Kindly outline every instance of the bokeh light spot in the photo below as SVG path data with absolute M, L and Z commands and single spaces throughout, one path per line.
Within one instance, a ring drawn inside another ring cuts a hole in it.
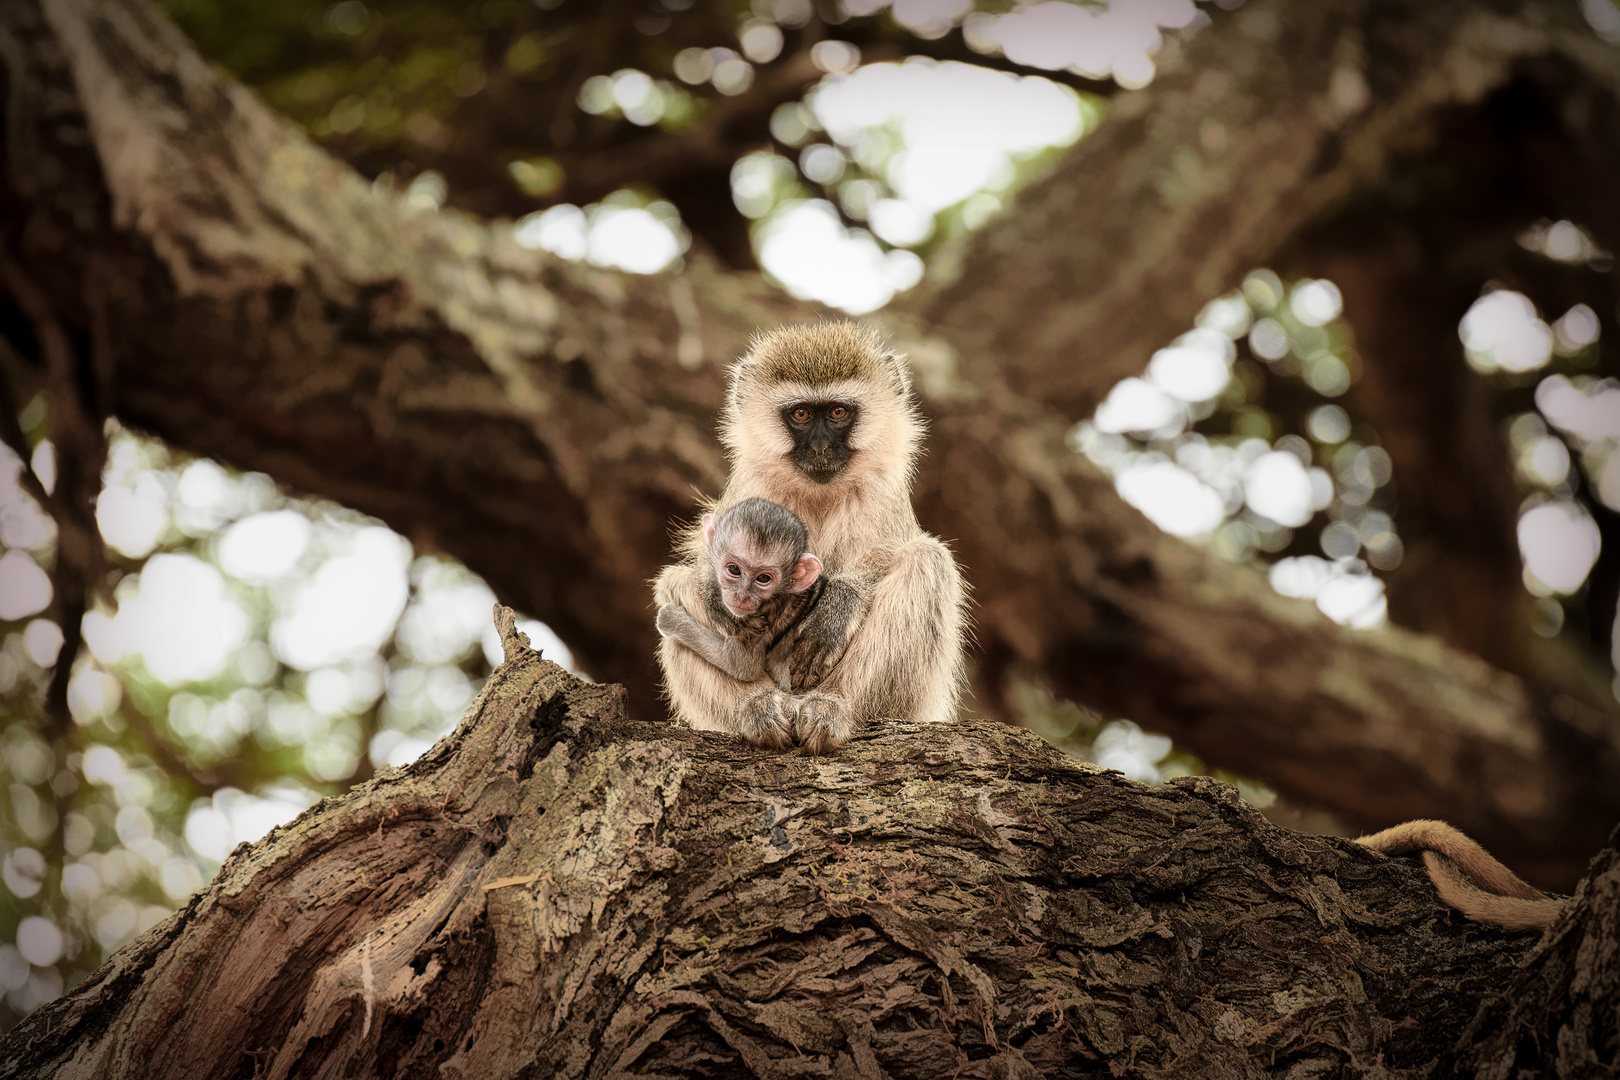
M 1552 330 L 1537 315 L 1533 304 L 1522 294 L 1508 290 L 1495 290 L 1475 301 L 1459 325 L 1459 333 L 1470 365 L 1483 374 L 1500 370 L 1512 373 L 1531 371 L 1544 366 L 1551 357 L 1554 341 Z
M 40 916 L 27 916 L 18 923 L 16 947 L 23 957 L 38 967 L 48 967 L 61 959 L 65 943 L 62 933 L 54 923 Z
M 271 624 L 271 645 L 278 657 L 292 667 L 307 671 L 340 661 L 373 655 L 392 632 L 407 601 L 408 588 L 405 570 L 411 555 L 410 544 L 387 528 L 371 526 L 356 530 L 347 539 L 349 552 L 328 558 L 313 575 L 297 588 L 288 609 Z
M 240 580 L 257 584 L 265 584 L 284 576 L 296 566 L 307 548 L 311 534 L 311 525 L 304 515 L 293 510 L 278 510 L 251 515 L 233 524 L 220 539 L 219 550 L 220 563 L 225 572 Z
M 123 601 L 112 625 L 118 642 L 109 651 L 140 654 L 153 677 L 171 686 L 216 676 L 245 637 L 249 626 L 245 613 L 228 594 L 221 574 L 212 566 L 191 555 L 166 553 L 151 557 L 140 572 L 136 594 Z
M 1116 488 L 1125 501 L 1139 510 L 1163 530 L 1177 536 L 1196 536 L 1209 533 L 1225 518 L 1225 504 L 1220 495 L 1190 472 L 1178 465 L 1161 459 L 1141 461 L 1122 470 L 1116 478 Z
M 1250 465 L 1244 477 L 1244 491 L 1246 504 L 1257 513 L 1281 525 L 1297 527 L 1309 521 L 1313 514 L 1315 500 L 1311 479 L 1298 457 L 1285 451 L 1272 451 L 1259 456 Z
M 1517 533 L 1527 584 L 1531 591 L 1543 595 L 1549 593 L 1572 594 L 1580 588 L 1600 553 L 1601 537 L 1597 526 L 1587 509 L 1574 502 L 1566 499 L 1540 503 L 1526 510 L 1519 519 Z
M 0 557 L 0 620 L 11 621 L 20 619 L 40 611 L 49 605 L 53 594 L 49 575 L 24 551 L 12 550 Z

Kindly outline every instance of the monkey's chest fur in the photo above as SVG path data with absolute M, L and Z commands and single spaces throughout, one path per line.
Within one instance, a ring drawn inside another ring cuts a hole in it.
M 743 648 L 762 656 L 783 638 L 815 605 L 822 593 L 825 581 L 823 577 L 818 579 L 800 594 L 781 592 L 765 600 L 754 614 L 738 619 L 725 607 L 718 584 L 710 578 L 704 590 L 706 612 L 715 631 L 734 640 Z

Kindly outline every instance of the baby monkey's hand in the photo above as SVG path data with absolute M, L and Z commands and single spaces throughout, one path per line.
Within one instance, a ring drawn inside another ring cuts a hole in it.
M 689 634 L 693 628 L 699 625 L 685 609 L 678 605 L 660 605 L 656 618 L 656 627 L 662 636 L 679 638 L 684 634 Z

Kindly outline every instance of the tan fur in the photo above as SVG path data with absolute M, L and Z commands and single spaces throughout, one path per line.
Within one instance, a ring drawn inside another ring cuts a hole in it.
M 815 692 L 791 699 L 800 739 L 816 753 L 835 748 L 865 722 L 886 717 L 941 721 L 954 717 L 963 677 L 964 589 L 955 561 L 943 543 L 919 529 L 909 497 L 924 424 L 911 397 L 908 371 L 873 332 L 853 322 L 823 322 L 780 329 L 760 336 L 734 366 L 720 430 L 733 470 L 715 508 L 721 511 L 748 497 L 762 497 L 783 504 L 802 518 L 828 575 L 855 583 L 866 602 L 841 658 Z M 774 745 L 773 717 L 780 700 L 760 698 L 770 683 L 739 683 L 666 638 L 658 651 L 675 716 L 696 728 L 733 732 Z M 841 475 L 820 486 L 800 473 L 788 456 L 794 444 L 779 416 L 786 404 L 809 399 L 846 401 L 860 407 L 849 444 L 854 453 Z M 654 585 L 658 603 L 681 603 L 700 621 L 697 580 L 704 567 L 701 535 L 689 531 L 681 543 L 683 562 L 664 569 Z
M 1413 820 L 1357 839 L 1357 843 L 1388 856 L 1422 851 L 1427 871 L 1441 899 L 1473 920 L 1517 930 L 1543 929 L 1557 919 L 1567 902 L 1547 896 L 1519 878 L 1480 845 L 1449 824 L 1434 820 Z

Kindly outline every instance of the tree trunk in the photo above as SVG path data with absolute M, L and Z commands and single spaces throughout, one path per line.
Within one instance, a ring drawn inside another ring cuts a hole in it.
M 1258 575 L 1158 532 L 1062 443 L 1063 430 L 1110 384 L 1185 326 L 1199 303 L 1377 180 L 1392 157 L 1422 153 L 1433 118 L 1473 103 L 1528 62 L 1552 57 L 1580 74 L 1591 117 L 1612 115 L 1620 65 L 1558 5 L 1438 3 L 1423 10 L 1369 0 L 1294 5 L 1256 0 L 1168 69 L 964 255 L 957 277 L 887 316 L 884 325 L 911 355 L 934 427 L 918 490 L 925 525 L 955 542 L 974 586 L 986 675 L 1015 658 L 1067 693 L 1174 736 L 1209 761 L 1246 771 L 1369 827 L 1416 815 L 1451 818 L 1540 883 L 1568 886 L 1620 813 L 1620 725 L 1609 705 L 1514 677 L 1411 633 L 1350 631 L 1269 590 Z M 712 434 L 726 364 L 756 327 L 814 314 L 758 279 L 691 258 L 680 272 L 635 278 L 517 247 L 507 226 L 414 209 L 361 179 L 200 59 L 173 27 L 141 0 L 5 0 L 0 5 L 0 57 L 9 72 L 1 211 L 7 252 L 81 350 L 83 385 L 99 388 L 98 408 L 169 441 L 379 516 L 423 546 L 446 550 L 486 577 L 499 594 L 554 626 L 592 674 L 626 684 L 634 711 L 657 712 L 648 578 L 668 556 L 669 525 L 720 486 L 725 466 Z M 17 380 L 40 379 L 28 318 L 8 308 L 0 321 L 22 357 Z M 1224 157 L 1177 180 L 1188 147 L 1218 143 Z M 1296 145 L 1256 118 L 1274 105 L 1299 125 Z M 1222 137 L 1203 141 L 1192 99 L 1207 104 Z M 1246 199 L 1278 210 L 1260 222 Z
M 831 759 L 759 752 L 728 736 L 629 719 L 622 687 L 581 684 L 528 648 L 498 608 L 507 657 L 455 732 L 406 770 L 391 770 L 234 853 L 208 888 L 63 998 L 36 1011 L 0 1042 L 4 1077 L 111 1078 L 654 1076 L 1084 1076 L 1124 1070 L 1161 1075 L 1424 1075 L 1508 1030 L 1477 1023 L 1515 981 L 1556 970 L 1535 1016 L 1572 1017 L 1556 1046 L 1516 1045 L 1521 1068 L 1612 1053 L 1613 1016 L 1592 1014 L 1614 982 L 1616 896 L 1612 850 L 1545 944 L 1467 922 L 1438 904 L 1417 862 L 1377 857 L 1346 841 L 1293 834 L 1267 822 L 1221 782 L 1195 777 L 1152 789 L 1068 758 L 1029 733 L 986 722 L 876 726 Z M 1602 948 L 1570 951 L 1585 936 Z
M 1575 917 L 1563 919 L 1526 955 L 1501 992 L 1485 1004 L 1460 1041 L 1450 1060 L 1461 1075 L 1470 1071 L 1479 1078 L 1536 1075 L 1604 1078 L 1620 1072 L 1620 919 L 1620 833 L 1617 829 L 1606 848 L 1593 861 L 1571 902 Z

